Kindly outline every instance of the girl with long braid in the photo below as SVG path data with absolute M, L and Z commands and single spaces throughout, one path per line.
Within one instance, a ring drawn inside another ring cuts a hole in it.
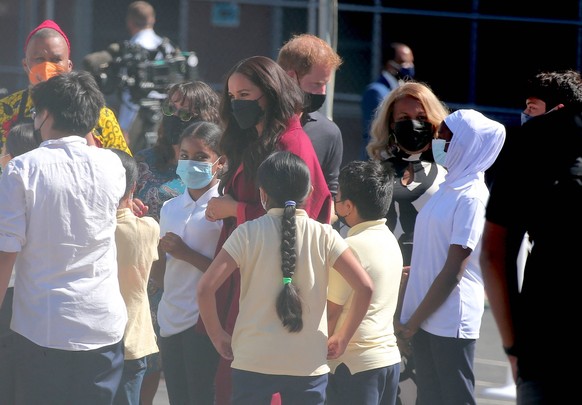
M 197 289 L 200 313 L 212 342 L 222 357 L 232 361 L 232 404 L 269 404 L 274 393 L 280 392 L 282 403 L 324 404 L 329 368 L 326 360 L 340 357 L 368 309 L 373 288 L 371 280 L 343 239 L 329 224 L 323 224 L 309 217 L 302 207 L 312 190 L 309 168 L 301 158 L 289 151 L 277 151 L 268 156 L 258 168 L 257 177 L 261 202 L 267 213 L 259 218 L 242 223 L 232 233 L 200 280 Z M 326 300 L 327 296 L 328 274 L 331 267 L 335 268 L 355 290 L 353 305 L 345 323 L 328 338 Z M 232 336 L 221 325 L 217 309 L 215 293 L 222 284 L 237 268 L 241 270 L 239 309 Z
M 299 332 L 303 328 L 302 313 L 302 308 L 299 294 L 296 287 L 291 281 L 295 272 L 296 262 L 295 244 L 296 242 L 296 224 L 295 219 L 296 205 L 295 201 L 286 201 L 283 213 L 282 224 L 281 259 L 281 268 L 283 275 L 283 288 L 277 299 L 276 305 L 277 313 L 283 324 L 290 332 Z

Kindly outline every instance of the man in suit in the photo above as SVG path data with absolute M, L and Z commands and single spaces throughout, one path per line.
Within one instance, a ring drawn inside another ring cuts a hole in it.
M 383 60 L 383 69 L 377 80 L 369 84 L 362 95 L 361 106 L 363 130 L 362 148 L 361 157 L 363 161 L 369 158 L 366 151 L 366 147 L 370 139 L 369 129 L 375 114 L 376 109 L 389 93 L 392 90 L 400 85 L 404 80 L 414 78 L 414 56 L 410 46 L 397 42 L 392 42 L 385 52 Z

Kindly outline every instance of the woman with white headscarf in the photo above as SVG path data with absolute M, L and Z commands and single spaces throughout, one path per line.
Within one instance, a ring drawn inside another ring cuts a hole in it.
M 417 391 L 417 405 L 431 404 L 436 405 L 475 404 L 474 391 L 475 381 L 473 369 L 474 354 L 484 308 L 484 288 L 479 263 L 480 244 L 485 220 L 485 209 L 489 194 L 484 178 L 484 173 L 495 161 L 505 141 L 506 132 L 503 125 L 474 110 L 457 110 L 445 118 L 438 131 L 438 139 L 433 140 L 433 152 L 437 161 L 442 161 L 448 172 L 443 183 L 418 214 L 415 226 L 410 274 L 404 296 L 400 322 L 397 326 L 399 337 L 409 340 L 415 358 Z

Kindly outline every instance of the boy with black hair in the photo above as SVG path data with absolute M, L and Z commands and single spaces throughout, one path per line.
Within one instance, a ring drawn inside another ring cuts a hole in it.
M 349 403 L 368 404 L 395 404 L 398 390 L 401 357 L 394 332 L 393 320 L 396 309 L 403 264 L 402 254 L 397 240 L 385 224 L 385 217 L 392 199 L 394 171 L 391 165 L 383 166 L 378 160 L 352 161 L 342 168 L 339 177 L 339 189 L 334 203 L 337 216 L 350 227 L 346 241 L 356 255 L 374 283 L 374 291 L 369 308 L 359 328 L 349 342 L 344 354 L 337 359 L 329 362 L 331 370 L 327 391 L 329 405 L 336 405 Z M 328 329 L 330 334 L 344 323 L 352 301 L 353 291 L 346 282 L 336 271 L 331 270 L 328 290 Z
M 87 72 L 70 72 L 55 76 L 34 86 L 31 91 L 35 109 L 32 113 L 34 131 L 42 140 L 40 147 L 10 160 L 0 180 L 3 197 L 0 201 L 0 303 L 4 295 L 14 265 L 15 279 L 11 328 L 15 333 L 15 349 L 21 357 L 15 371 L 16 397 L 19 403 L 112 403 L 123 372 L 123 337 L 127 319 L 126 307 L 118 286 L 115 236 L 117 207 L 125 189 L 125 171 L 119 159 L 108 150 L 89 146 L 84 136 L 94 128 L 105 102 L 94 78 Z

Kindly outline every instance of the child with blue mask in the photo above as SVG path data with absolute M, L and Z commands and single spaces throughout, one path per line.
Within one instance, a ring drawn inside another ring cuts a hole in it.
M 163 360 L 162 365 L 170 403 L 189 403 L 212 404 L 214 400 L 214 377 L 219 357 L 207 335 L 195 332 L 194 327 L 198 321 L 199 313 L 196 292 L 197 283 L 213 259 L 223 222 L 206 220 L 205 214 L 209 199 L 218 196 L 219 175 L 227 159 L 219 152 L 219 142 L 222 132 L 219 126 L 211 122 L 198 121 L 186 128 L 181 134 L 179 144 L 179 159 L 176 171 L 186 186 L 184 193 L 165 202 L 160 212 L 160 260 L 165 260 L 164 289 L 157 313 L 160 330 L 159 344 Z
M 214 170 L 215 164 L 220 160 L 220 156 L 215 162 L 201 162 L 194 160 L 185 160 L 179 159 L 176 172 L 188 189 L 200 189 L 206 187 L 215 177 L 218 172 Z

